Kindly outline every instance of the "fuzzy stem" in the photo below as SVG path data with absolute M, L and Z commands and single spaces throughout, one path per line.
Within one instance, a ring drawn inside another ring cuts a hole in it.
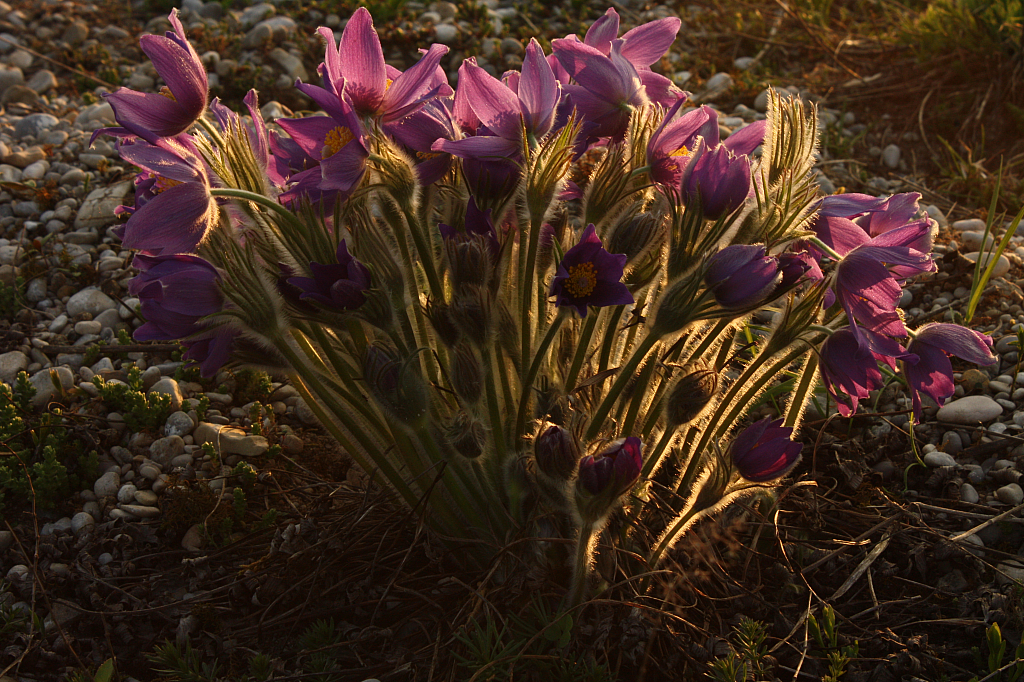
M 636 348 L 629 360 L 619 371 L 617 378 L 612 387 L 608 390 L 598 408 L 593 415 L 584 440 L 589 441 L 594 439 L 600 431 L 604 421 L 625 385 L 632 376 L 638 366 L 659 340 L 658 336 L 649 332 Z
M 589 350 L 590 344 L 599 316 L 603 312 L 592 312 L 586 321 L 582 330 L 579 338 L 576 352 L 564 383 L 564 393 L 567 395 L 571 393 L 575 387 L 577 379 L 585 358 Z
M 590 563 L 593 553 L 593 549 L 596 542 L 595 532 L 596 528 L 595 524 L 590 522 L 584 522 L 580 529 L 576 544 L 576 552 L 569 598 L 569 607 L 573 608 L 582 603 L 585 594 L 590 573 Z
M 554 338 L 569 314 L 562 308 L 552 322 L 545 336 L 540 343 L 535 353 L 534 358 L 522 383 L 519 407 L 517 413 L 514 432 L 517 439 L 525 433 L 526 417 L 531 396 L 532 384 L 538 373 L 541 365 Z
M 293 227 L 301 231 L 305 231 L 305 227 L 291 211 L 277 202 L 263 195 L 240 189 L 211 187 L 210 195 L 214 197 L 224 197 L 249 201 L 275 212 Z

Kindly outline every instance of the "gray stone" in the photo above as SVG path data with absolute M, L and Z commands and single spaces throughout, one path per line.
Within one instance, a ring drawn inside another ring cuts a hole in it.
M 444 23 L 436 25 L 434 29 L 434 40 L 439 43 L 444 44 L 450 44 L 457 39 L 459 32 L 458 27 L 452 24 Z
M 895 170 L 899 165 L 901 154 L 900 148 L 894 144 L 888 144 L 882 151 L 882 162 L 888 167 Z
M 271 28 L 265 24 L 261 23 L 256 25 L 246 33 L 242 40 L 242 47 L 246 49 L 252 49 L 261 47 L 267 43 L 270 43 L 273 39 L 273 32 Z
M 0 380 L 12 385 L 16 377 L 19 372 L 26 370 L 29 364 L 29 358 L 22 351 L 11 351 L 6 353 L 0 354 Z
M 21 69 L 16 67 L 9 67 L 5 65 L 0 65 L 0 95 L 2 95 L 6 90 L 12 86 L 24 83 L 24 75 Z
M 995 243 L 995 239 L 990 233 L 987 237 L 983 232 L 973 231 L 966 231 L 961 233 L 960 240 L 965 250 L 972 251 L 979 251 L 983 249 L 987 250 L 992 248 Z
M 984 231 L 986 227 L 986 224 L 984 220 L 977 218 L 972 219 L 964 219 L 955 221 L 950 225 L 951 229 L 958 232 L 971 231 Z
M 73 318 L 87 312 L 94 317 L 107 310 L 116 308 L 117 303 L 100 290 L 94 287 L 89 287 L 73 295 L 67 302 L 66 309 L 68 316 Z
M 74 227 L 77 231 L 89 228 L 103 228 L 119 222 L 115 212 L 119 206 L 130 203 L 128 197 L 132 190 L 132 181 L 121 181 L 110 186 L 93 190 L 86 198 L 79 210 L 75 219 Z
M 274 16 L 276 9 L 271 3 L 258 3 L 245 9 L 239 18 L 239 24 L 244 30 L 252 27 L 264 20 Z
M 980 498 L 979 494 L 972 484 L 968 483 L 962 483 L 960 491 L 961 501 L 976 505 L 979 502 Z
M 122 485 L 118 491 L 117 496 L 118 501 L 122 503 L 129 503 L 134 502 L 137 487 L 131 483 L 127 483 Z
M 162 393 L 171 396 L 171 409 L 178 412 L 181 408 L 183 396 L 178 382 L 171 377 L 161 377 L 146 393 Z
M 135 501 L 139 504 L 144 506 L 153 507 L 157 505 L 159 498 L 157 494 L 150 490 L 138 490 L 135 494 Z
M 85 511 L 82 511 L 77 513 L 72 517 L 71 522 L 72 531 L 77 535 L 84 529 L 95 524 L 95 519 L 91 514 Z
M 93 491 L 98 498 L 109 497 L 115 496 L 120 488 L 120 474 L 117 470 L 107 472 L 98 478 L 94 484 Z
M 182 548 L 189 552 L 200 552 L 204 543 L 204 535 L 198 523 L 190 527 L 186 532 L 182 539 L 181 544 Z
M 956 466 L 957 462 L 950 454 L 940 451 L 933 451 L 925 454 L 923 458 L 924 461 L 928 466 L 935 467 Z
M 119 508 L 123 511 L 135 517 L 145 519 L 156 518 L 160 516 L 161 512 L 160 508 L 146 506 L 135 504 L 122 504 Z
M 996 418 L 1002 414 L 1003 408 L 989 396 L 968 396 L 948 403 L 939 409 L 936 416 L 938 420 L 959 424 L 976 424 L 980 422 L 986 422 Z
M 35 113 L 24 117 L 15 125 L 14 132 L 14 136 L 19 139 L 31 136 L 36 137 L 44 131 L 54 127 L 59 123 L 59 119 L 51 114 L 45 113 Z
M 1001 277 L 1009 271 L 1011 264 L 1005 255 L 1001 254 L 998 259 L 994 268 L 991 276 L 995 278 Z M 972 262 L 978 262 L 980 255 L 978 252 L 963 253 L 964 257 Z M 987 267 L 993 253 L 989 252 L 981 259 L 983 267 Z
M 68 26 L 63 35 L 63 41 L 73 46 L 81 43 L 87 39 L 89 35 L 89 26 L 85 21 L 76 20 Z
M 152 481 L 156 481 L 162 473 L 159 466 L 151 462 L 143 463 L 139 468 L 139 473 L 142 477 Z
M 7 530 L 0 530 L 0 553 L 6 553 L 9 548 L 14 544 L 14 536 L 12 532 Z
M 196 426 L 189 414 L 179 410 L 171 414 L 165 422 L 164 431 L 166 436 L 182 437 L 191 433 Z
M 58 383 L 62 391 L 69 391 L 74 385 L 74 374 L 67 366 L 39 370 L 30 377 L 30 382 L 36 390 L 36 394 L 32 400 L 33 407 L 42 408 L 58 393 L 57 385 Z
M 733 87 L 733 79 L 731 75 L 725 72 L 720 72 L 715 74 L 705 82 L 704 90 L 694 96 L 694 101 L 710 101 L 728 92 Z
M 1024 583 L 1024 565 L 1016 561 L 1011 560 L 999 564 L 996 568 L 996 581 L 999 586 L 1004 586 L 1013 583 Z
M 58 81 L 54 73 L 47 69 L 41 69 L 32 75 L 26 84 L 26 86 L 36 93 L 43 94 L 57 87 Z
M 152 459 L 162 465 L 166 465 L 175 457 L 183 453 L 185 444 L 181 436 L 177 435 L 171 435 L 155 440 L 150 446 L 150 455 Z
M 1007 505 L 1015 506 L 1024 502 L 1024 489 L 1019 485 L 1015 483 L 1010 483 L 999 488 L 994 492 L 997 499 Z

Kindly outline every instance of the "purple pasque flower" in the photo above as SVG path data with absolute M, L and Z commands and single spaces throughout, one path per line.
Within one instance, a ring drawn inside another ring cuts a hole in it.
M 613 500 L 628 491 L 639 478 L 643 463 L 642 453 L 643 445 L 640 439 L 635 436 L 616 440 L 598 454 L 585 456 L 579 463 L 578 486 L 591 495 L 607 495 Z
M 569 39 L 558 39 L 551 41 L 554 54 L 575 83 L 562 86 L 584 122 L 584 131 L 589 138 L 609 137 L 618 140 L 625 134 L 633 108 L 645 105 L 649 102 L 636 67 L 622 56 L 623 40 L 619 39 L 612 41 L 610 51 L 607 55 L 573 37 Z
M 439 60 L 449 51 L 445 45 L 432 44 L 418 62 L 403 73 L 386 66 L 379 38 L 374 28 L 371 15 L 365 7 L 360 7 L 351 16 L 337 45 L 333 31 L 323 26 L 317 30 L 326 41 L 325 59 L 320 69 L 326 89 L 339 98 L 345 97 L 359 116 L 379 117 L 384 124 L 400 120 L 433 98 L 450 96 L 452 91 L 442 73 L 438 74 Z
M 287 282 L 301 291 L 299 299 L 315 301 L 327 307 L 342 310 L 352 310 L 361 306 L 365 301 L 365 291 L 371 287 L 371 277 L 368 268 L 349 254 L 344 238 L 338 244 L 335 264 L 320 264 L 312 261 L 309 266 L 313 277 L 289 277 Z
M 209 88 L 206 70 L 195 50 L 188 41 L 178 15 L 178 9 L 173 9 L 168 18 L 174 30 L 162 36 L 146 35 L 140 39 L 141 48 L 151 60 L 158 74 L 168 84 L 162 93 L 144 93 L 122 88 L 104 96 L 113 109 L 115 119 L 121 128 L 99 129 L 93 135 L 105 133 L 122 137 L 133 135 L 154 143 L 160 138 L 175 136 L 188 130 L 202 115 L 207 105 Z
M 679 187 L 684 170 L 697 146 L 699 140 L 703 139 L 707 144 L 716 145 L 719 139 L 718 116 L 715 110 L 706 106 L 698 107 L 678 116 L 685 102 L 685 98 L 681 98 L 666 112 L 662 121 L 649 139 L 647 149 L 647 163 L 650 168 L 649 173 L 653 181 L 674 189 Z
M 992 338 L 963 326 L 945 323 L 929 323 L 916 330 L 907 350 L 917 356 L 917 362 L 909 361 L 903 363 L 903 370 L 910 390 L 915 417 L 920 421 L 922 404 L 920 394 L 924 393 L 930 397 L 941 407 L 954 392 L 952 368 L 948 355 L 952 355 L 972 363 L 984 366 L 996 363 L 999 358 L 992 353 L 993 342 Z
M 408 149 L 416 164 L 415 168 L 420 184 L 426 186 L 435 183 L 447 174 L 452 165 L 452 156 L 447 153 L 435 151 L 432 146 L 438 139 L 457 140 L 456 125 L 449 107 L 450 98 L 432 100 L 400 121 L 384 126 L 385 132 Z
M 850 250 L 837 264 L 833 285 L 834 293 L 847 315 L 854 334 L 859 336 L 861 327 L 891 337 L 905 337 L 908 333 L 896 308 L 903 291 L 896 278 L 927 271 L 934 271 L 936 267 L 929 254 L 920 252 L 907 244 L 917 244 L 921 234 L 931 231 L 929 225 L 919 221 L 883 233 Z
M 791 440 L 793 428 L 782 426 L 783 420 L 766 417 L 749 426 L 738 434 L 732 441 L 728 450 L 727 457 L 742 477 L 750 482 L 768 482 L 785 476 L 799 461 L 802 445 Z
M 855 193 L 849 193 L 824 197 L 819 204 L 818 213 L 820 217 L 842 217 L 853 221 L 872 237 L 908 223 L 918 214 L 921 194 L 914 192 L 881 197 L 876 197 Z
M 727 246 L 708 258 L 705 269 L 704 280 L 719 306 L 726 309 L 744 309 L 764 301 L 775 289 L 781 277 L 778 260 L 774 257 L 767 255 L 766 247 L 762 245 L 737 245 Z
M 621 281 L 627 256 L 623 254 L 612 254 L 605 250 L 593 224 L 588 224 L 579 243 L 568 250 L 558 265 L 555 276 L 551 284 L 549 295 L 557 296 L 556 306 L 574 306 L 581 317 L 586 317 L 588 306 L 602 307 L 613 305 L 626 305 L 634 302 L 633 296 Z
M 684 202 L 688 205 L 698 206 L 705 220 L 718 220 L 725 217 L 743 205 L 751 189 L 751 178 L 750 159 L 745 155 L 736 155 L 724 144 L 710 149 L 702 143 L 694 153 L 692 162 L 687 166 L 683 173 L 680 186 Z
M 133 332 L 137 341 L 180 340 L 189 348 L 184 357 L 200 365 L 202 376 L 211 377 L 229 360 L 237 331 L 224 327 L 209 328 L 202 318 L 223 311 L 226 302 L 218 287 L 220 274 L 212 264 L 196 256 L 176 254 L 156 256 L 137 254 L 132 264 L 142 272 L 129 282 L 129 293 L 139 298 L 145 323 Z
M 457 240 L 470 239 L 474 237 L 481 237 L 485 239 L 492 256 L 496 258 L 500 249 L 500 245 L 492 217 L 492 210 L 488 208 L 481 210 L 471 195 L 466 206 L 465 218 L 462 231 L 456 228 L 443 223 L 438 225 L 439 230 L 444 240 Z
M 883 362 L 895 369 L 895 359 L 913 362 L 917 357 L 906 351 L 893 339 L 863 329 L 859 336 L 849 327 L 844 327 L 832 333 L 821 347 L 818 358 L 819 365 L 826 388 L 836 401 L 840 414 L 847 417 L 855 412 L 860 400 L 868 399 L 870 391 L 883 386 L 882 376 L 878 363 Z
M 119 150 L 121 158 L 151 174 L 141 182 L 143 191 L 140 199 L 123 229 L 122 243 L 126 248 L 135 249 L 154 255 L 194 252 L 207 232 L 219 219 L 219 209 L 210 192 L 211 183 L 208 169 L 187 134 L 172 138 L 163 138 L 152 144 L 141 140 L 131 144 L 122 144 Z
M 333 98 L 321 88 L 299 84 L 299 89 L 308 94 L 322 107 L 328 116 L 311 116 L 293 119 L 279 118 L 276 122 L 291 138 L 301 150 L 319 165 L 295 175 L 289 180 L 326 192 L 336 192 L 346 196 L 356 188 L 365 173 L 365 162 L 368 157 L 367 147 L 359 118 L 352 106 L 343 98 Z

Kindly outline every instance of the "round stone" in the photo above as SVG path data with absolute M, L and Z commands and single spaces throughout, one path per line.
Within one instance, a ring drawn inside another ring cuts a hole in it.
M 84 529 L 95 524 L 95 519 L 91 514 L 85 511 L 83 511 L 75 514 L 71 519 L 71 527 L 73 532 L 77 535 Z
M 996 490 L 995 495 L 997 499 L 1005 504 L 1013 506 L 1019 505 L 1024 499 L 1024 489 L 1019 485 L 1015 483 L 1010 483 Z
M 117 471 L 108 471 L 97 479 L 93 487 L 93 491 L 98 498 L 115 496 L 120 488 L 120 473 Z
M 119 490 L 117 496 L 118 501 L 122 503 L 130 503 L 134 501 L 137 489 L 135 485 L 129 483 L 122 486 Z
M 924 455 L 923 459 L 926 464 L 931 467 L 957 466 L 956 460 L 949 453 L 938 451 L 933 451 Z
M 939 421 L 970 425 L 990 421 L 1002 415 L 1003 407 L 989 396 L 968 396 L 948 403 L 939 409 L 936 416 Z
M 979 493 L 977 491 L 971 483 L 962 483 L 960 491 L 961 501 L 972 504 L 977 504 L 980 499 Z

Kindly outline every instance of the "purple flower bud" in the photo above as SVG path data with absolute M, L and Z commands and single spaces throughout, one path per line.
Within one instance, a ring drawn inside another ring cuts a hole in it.
M 743 309 L 757 304 L 765 300 L 775 288 L 780 277 L 778 260 L 767 255 L 765 247 L 758 245 L 730 245 L 708 258 L 704 279 L 719 305 L 728 309 Z
M 685 171 L 681 183 L 681 187 L 686 203 L 698 202 L 704 218 L 708 220 L 717 220 L 730 214 L 744 203 L 750 190 L 751 177 L 749 156 L 741 155 L 737 156 L 726 146 L 720 145 L 712 149 L 704 148 L 696 153 L 700 155 Z
M 772 420 L 766 417 L 746 428 L 733 439 L 728 451 L 728 457 L 743 478 L 753 482 L 766 482 L 780 478 L 787 474 L 799 461 L 802 448 L 801 444 L 790 440 L 793 431 L 792 427 L 782 427 L 782 419 Z
M 638 479 L 643 465 L 642 452 L 643 445 L 638 437 L 629 437 L 615 441 L 607 448 L 595 456 L 584 457 L 579 465 L 578 486 L 591 495 L 596 496 L 607 496 L 614 500 L 629 490 Z
M 298 298 L 312 300 L 332 308 L 343 310 L 351 310 L 360 307 L 365 301 L 364 292 L 371 287 L 370 273 L 366 266 L 353 258 L 348 252 L 346 243 L 342 239 L 337 248 L 337 264 L 322 264 L 311 262 L 309 267 L 314 277 L 290 277 L 287 282 L 302 291 Z
M 580 456 L 579 448 L 575 438 L 569 430 L 557 425 L 551 425 L 537 436 L 534 441 L 535 459 L 538 467 L 542 472 L 555 479 L 562 480 L 568 480 L 577 466 Z

